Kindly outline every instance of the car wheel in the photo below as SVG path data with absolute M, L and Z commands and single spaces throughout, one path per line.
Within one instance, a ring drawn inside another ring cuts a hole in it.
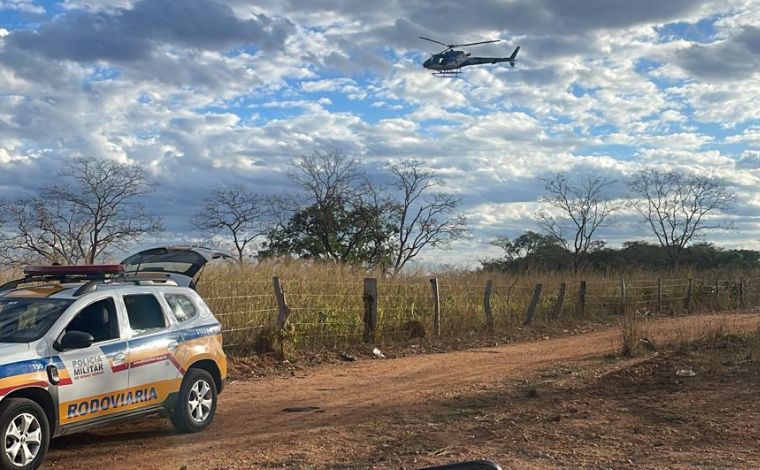
M 30 470 L 39 468 L 44 460 L 48 448 L 50 436 L 49 422 L 43 409 L 34 401 L 23 398 L 9 398 L 0 402 L 0 437 L 4 445 L 0 451 L 0 464 L 3 470 Z
M 217 391 L 213 378 L 206 370 L 191 368 L 184 377 L 180 390 L 176 407 L 171 418 L 172 423 L 177 430 L 185 433 L 198 432 L 204 429 L 213 421 L 217 404 Z

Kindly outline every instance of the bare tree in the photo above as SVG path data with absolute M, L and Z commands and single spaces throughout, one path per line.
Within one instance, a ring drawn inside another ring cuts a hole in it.
M 59 173 L 59 177 L 69 181 L 44 187 L 37 197 L 7 202 L 2 207 L 8 221 L 6 225 L 10 234 L 5 240 L 2 252 L 14 262 L 31 258 L 71 264 L 82 262 L 90 264 L 109 255 L 114 248 L 124 248 L 128 243 L 136 241 L 144 234 L 160 231 L 162 227 L 160 219 L 149 214 L 139 201 L 139 197 L 151 192 L 144 169 L 137 165 L 119 163 L 112 160 L 92 157 L 75 158 L 68 167 Z
M 725 224 L 708 222 L 709 216 L 726 212 L 737 196 L 722 181 L 699 175 L 687 175 L 673 171 L 664 172 L 651 169 L 641 171 L 631 178 L 628 185 L 637 198 L 631 201 L 631 205 L 641 214 L 662 247 L 665 248 L 674 271 L 678 269 L 682 252 L 691 241 L 708 230 L 725 227 Z
M 590 175 L 584 177 L 576 184 L 570 183 L 563 174 L 558 173 L 553 176 L 544 180 L 544 189 L 546 193 L 542 201 L 560 212 L 556 217 L 543 213 L 539 214 L 540 224 L 547 232 L 558 240 L 572 255 L 573 268 L 575 273 L 579 271 L 589 252 L 602 245 L 602 241 L 594 240 L 599 228 L 609 224 L 612 213 L 618 208 L 604 194 L 605 189 L 616 181 L 607 177 Z
M 266 235 L 271 225 L 270 208 L 268 200 L 265 196 L 252 192 L 239 183 L 226 186 L 219 186 L 214 189 L 210 196 L 205 199 L 203 207 L 193 216 L 191 223 L 194 228 L 214 234 L 225 233 L 231 235 L 234 246 L 238 256 L 239 263 L 243 263 L 246 250 L 254 243 L 256 239 Z
M 318 150 L 310 154 L 297 157 L 292 163 L 293 168 L 289 173 L 290 178 L 307 193 L 307 198 L 312 202 L 318 205 L 326 206 L 337 200 L 350 201 L 364 193 L 367 188 L 367 179 L 361 169 L 359 161 L 355 158 L 338 151 L 328 150 Z
M 9 249 L 11 235 L 5 232 L 6 222 L 8 219 L 8 205 L 7 201 L 0 199 L 0 266 L 13 264 L 13 260 Z
M 407 160 L 397 164 L 388 166 L 394 177 L 394 186 L 400 193 L 400 200 L 395 203 L 392 215 L 392 222 L 395 230 L 394 237 L 392 267 L 395 274 L 427 247 L 447 247 L 455 240 L 463 238 L 466 234 L 465 217 L 457 211 L 461 203 L 460 199 L 450 194 L 435 190 L 445 184 L 431 171 L 423 168 L 422 162 L 415 160 Z

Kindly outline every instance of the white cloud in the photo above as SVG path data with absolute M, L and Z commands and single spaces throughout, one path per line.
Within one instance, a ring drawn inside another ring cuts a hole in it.
M 760 84 L 757 73 L 743 67 L 722 69 L 719 81 L 700 68 L 725 50 L 752 59 L 747 45 L 759 13 L 752 1 L 732 0 L 728 2 L 679 0 L 611 5 L 592 1 L 573 9 L 563 2 L 538 1 L 490 2 L 462 17 L 463 5 L 424 0 L 359 3 L 342 0 L 266 0 L 261 2 L 193 0 L 186 11 L 204 11 L 210 19 L 201 30 L 191 31 L 174 16 L 156 17 L 156 9 L 168 3 L 124 0 L 66 0 L 63 13 L 41 19 L 35 33 L 0 28 L 0 188 L 0 197 L 32 190 L 70 156 L 84 154 L 106 155 L 143 164 L 158 178 L 170 230 L 181 233 L 187 208 L 198 199 L 187 194 L 187 187 L 202 188 L 214 182 L 241 179 L 268 193 L 280 192 L 289 184 L 284 174 L 288 159 L 323 146 L 355 154 L 376 168 L 386 161 L 407 157 L 420 158 L 447 179 L 449 189 L 461 196 L 474 229 L 457 260 L 489 252 L 488 240 L 500 233 L 512 235 L 530 227 L 542 189 L 538 178 L 553 172 L 607 174 L 619 179 L 645 166 L 710 172 L 741 187 L 744 200 L 755 201 L 760 180 L 759 132 Z M 419 65 L 432 50 L 418 35 L 461 41 L 501 37 L 502 43 L 470 50 L 476 55 L 507 54 L 515 44 L 523 45 L 515 70 L 499 65 L 468 68 L 458 79 L 437 79 Z M 661 38 L 656 28 L 670 22 L 696 23 L 714 15 L 716 36 L 707 44 L 685 37 Z M 0 0 L 0 9 L 12 3 L 17 11 L 32 2 Z M 94 20 L 96 16 L 112 26 L 104 36 Z M 119 28 L 134 23 L 139 29 Z
M 730 143 L 745 143 L 754 146 L 760 147 L 760 127 L 749 127 L 740 134 L 733 135 L 726 137 L 725 142 Z
M 42 14 L 46 12 L 45 8 L 39 5 L 36 5 L 33 0 L 0 0 L 0 12 L 3 10 L 17 11 L 25 13 Z

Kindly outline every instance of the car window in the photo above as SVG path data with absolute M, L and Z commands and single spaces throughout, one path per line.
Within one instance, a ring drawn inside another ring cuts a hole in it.
M 176 320 L 181 323 L 193 318 L 198 314 L 197 308 L 191 299 L 185 295 L 181 294 L 165 294 L 165 298 Z
M 120 338 L 119 332 L 118 319 L 116 312 L 114 300 L 110 297 L 96 302 L 87 306 L 80 311 L 69 324 L 65 331 L 79 331 L 91 334 L 95 343 Z
M 42 337 L 66 309 L 72 304 L 72 300 L 27 298 L 5 298 L 0 300 L 0 343 L 20 343 L 34 341 Z
M 133 295 L 125 295 L 124 300 L 130 326 L 133 332 L 140 334 L 165 328 L 166 322 L 163 311 L 160 304 L 154 295 L 150 294 L 137 294 Z

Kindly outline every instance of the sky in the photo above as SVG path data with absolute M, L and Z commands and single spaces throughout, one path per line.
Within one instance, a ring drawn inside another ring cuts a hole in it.
M 517 236 L 525 230 L 536 230 L 543 178 L 560 171 L 572 179 L 591 174 L 615 178 L 610 197 L 626 198 L 625 178 L 643 168 L 673 169 L 710 175 L 732 184 L 739 197 L 731 213 L 719 217 L 734 228 L 711 233 L 709 239 L 727 247 L 760 247 L 760 0 L 487 0 L 475 1 L 423 0 L 368 2 L 341 0 L 70 0 L 58 1 L 0 0 L 0 199 L 32 195 L 75 156 L 90 155 L 143 165 L 150 172 L 155 191 L 145 204 L 165 220 L 167 232 L 142 243 L 183 243 L 201 236 L 190 231 L 188 219 L 214 185 L 241 181 L 260 193 L 275 194 L 295 189 L 287 177 L 292 158 L 326 148 L 356 156 L 379 181 L 385 164 L 408 158 L 420 159 L 446 181 L 446 190 L 460 196 L 471 235 L 444 252 L 428 252 L 422 261 L 466 266 L 499 253 L 489 242 L 498 236 Z M 420 64 L 440 47 L 417 38 L 424 35 L 445 42 L 502 41 L 469 49 L 475 56 L 506 56 L 519 44 L 521 50 L 514 70 L 503 64 L 464 68 L 458 79 L 432 77 Z M 652 239 L 638 218 L 621 212 L 616 225 L 599 233 L 612 247 L 626 240 Z

